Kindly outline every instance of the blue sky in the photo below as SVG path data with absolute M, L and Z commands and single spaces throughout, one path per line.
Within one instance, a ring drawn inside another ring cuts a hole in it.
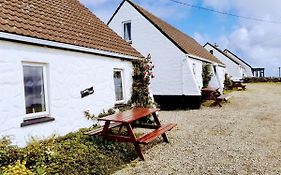
M 175 27 L 194 38 L 201 44 L 204 45 L 207 41 L 211 43 L 217 43 L 223 51 L 226 48 L 230 50 L 254 67 L 264 67 L 266 68 L 265 72 L 267 76 L 278 76 L 278 67 L 281 66 L 281 30 L 278 29 L 281 27 L 281 11 L 278 7 L 281 7 L 281 1 L 273 0 L 261 0 L 253 2 L 253 0 L 179 0 L 179 1 L 194 5 L 200 6 L 211 9 L 244 16 L 259 18 L 269 21 L 275 21 L 280 22 L 280 24 L 274 24 L 266 22 L 259 22 L 237 18 L 199 9 L 193 8 L 175 3 L 168 0 L 135 0 L 133 1 Z M 97 16 L 106 23 L 114 12 L 122 0 L 79 0 Z

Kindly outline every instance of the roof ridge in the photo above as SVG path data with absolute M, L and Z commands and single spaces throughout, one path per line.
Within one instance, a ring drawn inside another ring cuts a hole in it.
M 235 63 L 239 65 L 240 65 L 240 64 L 229 56 L 225 53 L 223 52 L 225 51 L 223 51 L 217 47 L 216 47 L 210 43 L 208 41 L 204 46 L 204 47 L 209 44 L 211 46 L 225 56 L 231 60 Z
M 153 14 L 140 6 L 132 1 L 133 0 L 124 0 L 120 5 L 108 23 L 109 24 L 112 19 L 117 12 L 123 4 L 124 2 L 128 2 L 130 4 L 140 13 L 149 21 L 164 35 L 173 43 L 183 52 L 186 54 L 191 54 L 197 56 L 201 58 L 204 58 L 210 61 L 215 62 L 220 64 L 224 64 L 214 56 L 211 54 L 204 48 L 193 38 L 187 34 L 181 31 L 175 27 L 158 17 Z
M 226 49 L 225 48 L 224 52 L 227 51 L 228 52 L 238 59 L 251 68 L 253 67 L 250 65 L 242 59 L 232 52 L 230 50 Z

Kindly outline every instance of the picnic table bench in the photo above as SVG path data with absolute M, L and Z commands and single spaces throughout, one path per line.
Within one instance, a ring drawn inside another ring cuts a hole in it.
M 206 88 L 202 88 L 201 92 L 202 94 L 202 98 L 205 100 L 213 100 L 215 101 L 215 105 L 219 105 L 219 107 L 222 107 L 221 102 L 223 101 L 228 102 L 226 101 L 230 98 L 229 96 L 225 94 L 221 94 L 219 91 L 219 88 L 214 88 L 208 87 Z
M 242 90 L 246 90 L 246 85 L 243 85 L 241 81 L 232 81 L 232 85 L 230 87 L 231 89 L 236 88 L 241 88 Z
M 165 132 L 169 131 L 177 125 L 172 123 L 161 125 L 156 112 L 160 110 L 157 108 L 133 108 L 133 109 L 119 113 L 103 117 L 97 120 L 105 121 L 105 125 L 103 127 L 90 131 L 86 132 L 85 134 L 93 136 L 94 135 L 102 136 L 105 139 L 113 141 L 126 142 L 130 142 L 134 144 L 137 154 L 141 160 L 145 160 L 141 150 L 140 144 L 147 144 L 152 141 L 156 139 L 157 137 L 162 136 L 163 140 L 168 143 L 168 139 Z M 134 132 L 133 128 L 142 128 L 151 129 L 153 130 L 137 138 Z M 152 123 L 142 122 L 137 123 L 134 121 L 137 121 L 151 115 L 152 115 L 154 120 Z M 125 127 L 127 131 L 127 135 L 120 133 L 122 127 Z M 112 129 L 118 127 L 120 128 L 117 134 L 113 134 Z

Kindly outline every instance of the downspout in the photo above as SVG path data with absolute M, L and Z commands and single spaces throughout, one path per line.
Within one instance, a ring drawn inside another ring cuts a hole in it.
M 185 95 L 184 89 L 185 87 L 184 79 L 184 75 L 185 63 L 186 65 L 187 58 L 185 58 L 188 56 L 185 56 L 185 57 L 182 61 L 182 68 L 181 72 L 182 82 L 181 81 L 182 87 L 182 95 Z

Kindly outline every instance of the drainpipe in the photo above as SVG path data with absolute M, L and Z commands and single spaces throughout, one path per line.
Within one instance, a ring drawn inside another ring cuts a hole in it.
M 181 73 L 182 81 L 181 79 L 182 89 L 182 95 L 185 95 L 184 90 L 185 86 L 184 79 L 184 70 L 186 69 L 185 64 L 187 64 L 186 61 L 187 61 L 187 57 L 185 57 L 182 61 L 182 69 Z

